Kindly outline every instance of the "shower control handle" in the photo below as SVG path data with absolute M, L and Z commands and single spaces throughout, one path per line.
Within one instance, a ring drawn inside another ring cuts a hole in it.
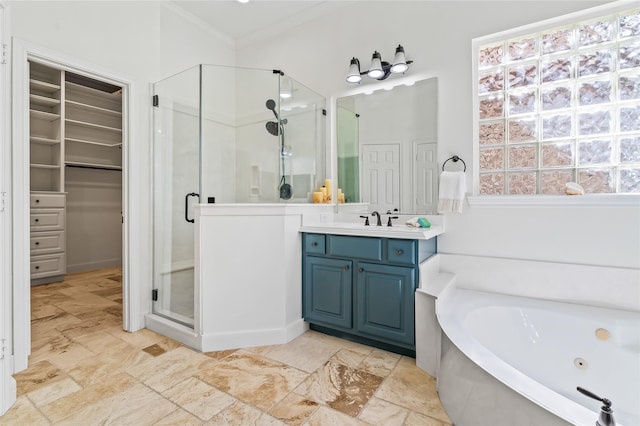
M 191 193 L 186 194 L 185 199 L 185 220 L 190 223 L 194 223 L 196 219 L 189 219 L 188 214 L 189 201 L 189 197 L 198 197 L 198 201 L 200 197 L 198 193 L 193 192 Z

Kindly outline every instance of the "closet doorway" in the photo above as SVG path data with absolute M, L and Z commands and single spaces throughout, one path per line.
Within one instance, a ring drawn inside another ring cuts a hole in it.
M 123 142 L 122 87 L 63 69 L 59 69 L 29 60 L 30 171 L 30 272 L 32 285 L 61 281 L 66 274 L 122 266 L 122 148 Z
M 132 233 L 134 225 L 128 219 L 139 204 L 131 194 L 128 161 L 130 149 L 128 145 L 129 136 L 133 131 L 130 117 L 133 82 L 106 70 L 14 38 L 13 42 L 12 69 L 14 92 L 12 98 L 13 122 L 12 163 L 13 287 L 13 323 L 15 372 L 26 369 L 31 348 L 31 314 L 30 303 L 32 286 L 56 282 L 97 270 L 110 271 L 102 276 L 118 277 L 121 271 L 121 304 L 109 312 L 120 320 L 122 330 L 134 331 L 144 327 L 140 292 L 129 285 L 131 272 L 132 251 L 131 244 L 139 244 L 140 238 Z M 134 171 L 134 178 L 141 173 Z

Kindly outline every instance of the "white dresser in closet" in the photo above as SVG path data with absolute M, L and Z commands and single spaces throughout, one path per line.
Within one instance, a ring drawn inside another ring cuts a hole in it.
M 30 222 L 31 274 L 32 282 L 36 284 L 60 280 L 66 272 L 65 217 L 64 169 L 63 159 L 64 151 L 63 140 L 64 136 L 63 119 L 64 112 L 63 71 L 54 69 L 35 63 L 30 63 L 30 89 L 29 93 L 30 117 Z

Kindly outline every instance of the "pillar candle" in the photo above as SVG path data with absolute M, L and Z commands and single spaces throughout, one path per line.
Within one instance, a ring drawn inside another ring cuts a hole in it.
M 315 192 L 313 192 L 313 202 L 317 204 L 323 203 L 323 193 L 319 191 Z

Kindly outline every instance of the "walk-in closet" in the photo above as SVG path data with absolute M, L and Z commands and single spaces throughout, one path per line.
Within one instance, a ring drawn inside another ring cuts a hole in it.
M 66 274 L 122 265 L 122 169 L 123 113 L 122 88 L 103 81 L 33 61 L 29 61 L 30 153 L 30 244 L 32 285 L 61 281 Z

